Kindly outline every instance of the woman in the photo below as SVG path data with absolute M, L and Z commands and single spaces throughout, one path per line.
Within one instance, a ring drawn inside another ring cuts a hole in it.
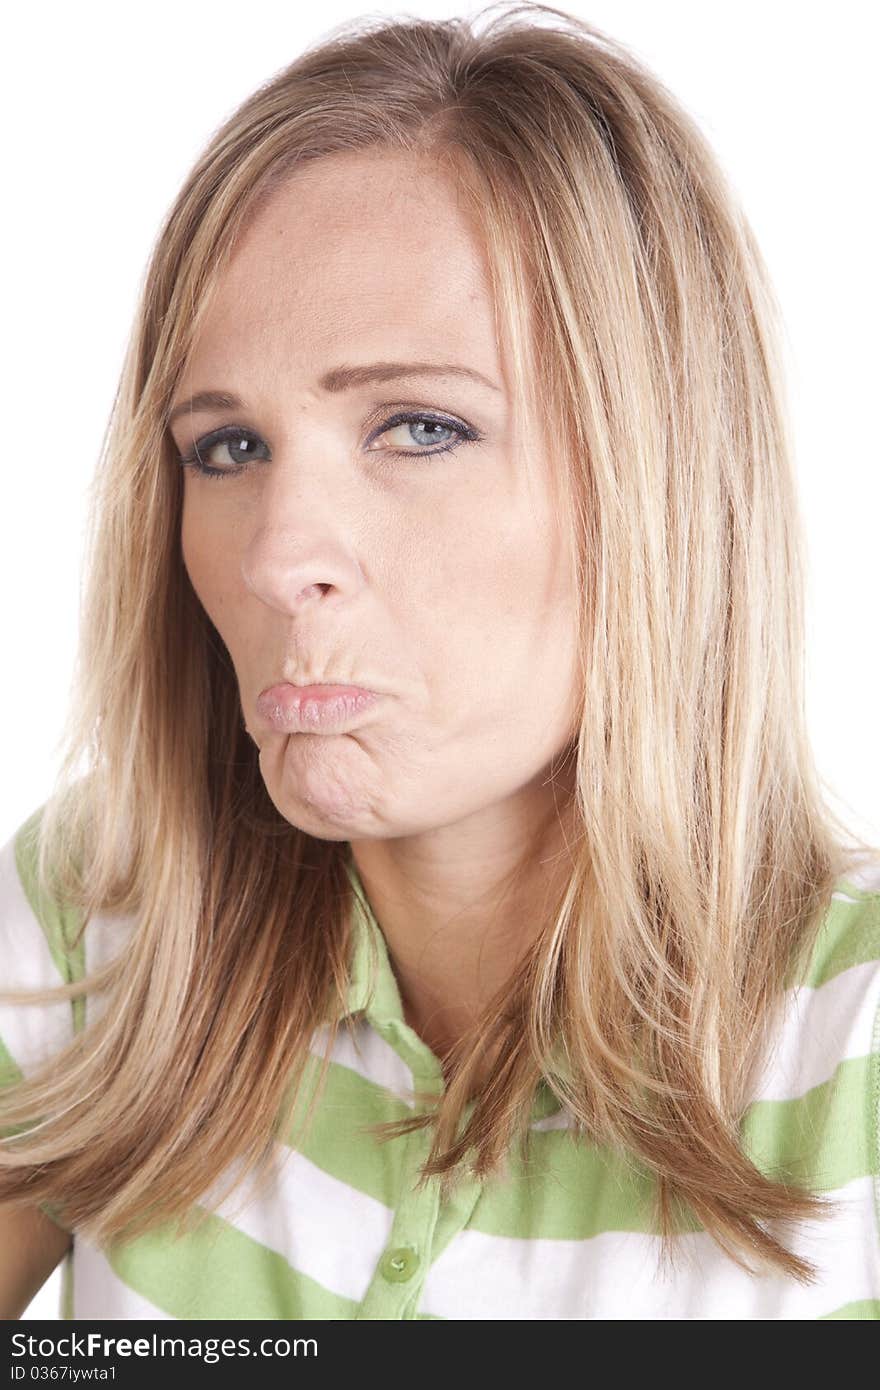
M 27 1253 L 1 1275 L 6 1316 L 16 1316 L 65 1251 L 65 1317 L 318 1318 L 880 1317 L 880 1246 L 872 1195 L 878 1050 L 880 850 L 847 840 L 822 798 L 806 734 L 802 687 L 802 544 L 770 286 L 752 233 L 701 134 L 662 86 L 607 36 L 554 8 L 528 5 L 476 22 L 360 22 L 311 49 L 255 93 L 215 135 L 177 197 L 152 256 L 100 475 L 67 758 L 56 791 L 5 846 L 0 873 L 13 987 L 45 990 L 38 1009 L 3 996 L 2 1218 Z

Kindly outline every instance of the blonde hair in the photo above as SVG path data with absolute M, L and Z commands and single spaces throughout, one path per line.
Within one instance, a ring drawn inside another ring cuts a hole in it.
M 155 243 L 95 482 L 75 679 L 58 781 L 38 821 L 40 890 L 82 915 L 80 935 L 95 912 L 132 915 L 125 951 L 81 982 L 32 997 L 52 1000 L 106 991 L 106 1006 L 50 1064 L 0 1096 L 0 1121 L 20 1127 L 0 1148 L 0 1198 L 56 1203 L 69 1227 L 100 1243 L 193 1215 L 192 1205 L 228 1168 L 267 1180 L 278 1134 L 287 1134 L 316 1027 L 330 1020 L 326 1057 L 305 1121 L 319 1098 L 348 982 L 352 895 L 344 843 L 319 841 L 287 822 L 270 801 L 243 720 L 234 669 L 190 585 L 180 554 L 181 477 L 166 419 L 200 320 L 240 231 L 298 165 L 342 150 L 406 151 L 443 164 L 485 236 L 499 333 L 510 350 L 515 403 L 552 434 L 578 585 L 582 699 L 575 751 L 577 829 L 568 886 L 524 961 L 457 1049 L 443 1096 L 408 1119 L 372 1128 L 380 1140 L 426 1124 L 436 1127 L 422 1178 L 438 1173 L 447 1194 L 470 1161 L 475 1174 L 501 1173 L 544 1074 L 584 1135 L 619 1150 L 656 1175 L 656 1224 L 666 1247 L 687 1207 L 730 1257 L 809 1281 L 816 1274 L 766 1227 L 828 1212 L 823 1197 L 767 1177 L 743 1153 L 737 1133 L 751 1081 L 793 974 L 812 947 L 836 879 L 862 855 L 824 801 L 807 737 L 803 688 L 803 547 L 779 354 L 778 309 L 752 232 L 699 129 L 659 81 L 599 29 L 548 5 L 490 6 L 469 20 L 360 18 L 331 33 L 254 92 L 216 132 L 181 188 Z M 473 1086 L 487 1052 L 495 1059 L 489 1080 Z

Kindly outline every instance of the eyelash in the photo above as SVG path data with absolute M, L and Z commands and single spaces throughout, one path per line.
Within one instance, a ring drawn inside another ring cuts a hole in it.
M 483 437 L 477 430 L 453 420 L 430 414 L 410 412 L 400 412 L 386 419 L 373 437 L 377 438 L 398 425 L 412 423 L 425 423 L 437 425 L 453 430 L 459 436 L 458 440 L 431 450 L 402 451 L 394 449 L 387 451 L 391 458 L 410 460 L 419 457 L 430 457 L 453 452 L 463 443 L 480 441 Z M 183 467 L 192 467 L 194 471 L 209 478 L 236 476 L 245 470 L 246 464 L 225 468 L 216 468 L 204 463 L 201 455 L 219 444 L 235 439 L 260 440 L 260 436 L 248 428 L 225 426 L 204 436 L 196 441 L 188 454 L 180 455 L 178 461 Z

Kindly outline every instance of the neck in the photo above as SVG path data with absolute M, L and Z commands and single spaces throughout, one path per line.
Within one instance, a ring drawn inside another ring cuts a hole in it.
M 559 785 L 541 781 L 532 789 L 533 795 L 461 823 L 418 836 L 353 842 L 352 853 L 370 904 L 385 937 L 402 998 L 406 1020 L 443 1062 L 460 1037 L 470 1030 L 492 996 L 502 987 L 555 912 L 570 871 L 576 835 L 573 796 L 563 803 Z

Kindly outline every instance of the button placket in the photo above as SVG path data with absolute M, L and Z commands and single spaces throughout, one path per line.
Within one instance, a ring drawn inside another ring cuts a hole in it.
M 407 1134 L 402 1198 L 396 1210 L 386 1246 L 379 1259 L 357 1316 L 358 1320 L 381 1319 L 408 1319 L 417 1317 L 416 1309 L 430 1262 L 433 1237 L 440 1207 L 440 1179 L 435 1177 L 419 1191 L 415 1190 L 421 1166 L 429 1152 L 431 1131 L 426 1129 Z

